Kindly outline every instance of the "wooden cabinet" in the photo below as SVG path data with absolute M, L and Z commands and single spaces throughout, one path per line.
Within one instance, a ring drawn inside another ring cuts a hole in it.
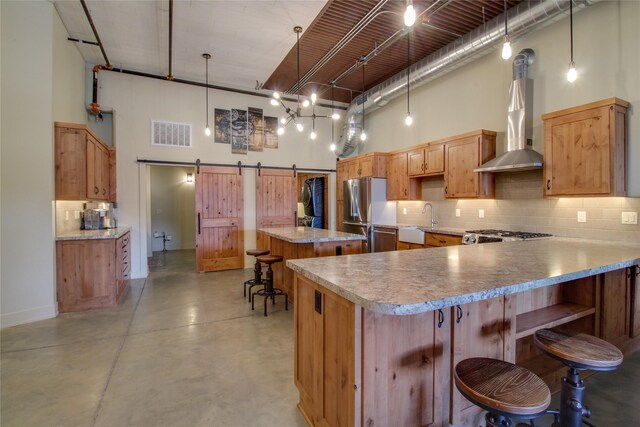
M 611 98 L 597 102 L 543 115 L 545 141 L 544 178 L 545 196 L 626 196 L 627 118 L 628 102 L 615 98 Z
M 420 184 L 415 180 L 410 179 L 408 175 L 408 152 L 402 152 L 389 155 L 387 162 L 387 200 L 420 200 Z
M 630 329 L 630 337 L 632 338 L 640 335 L 640 267 L 636 266 L 629 269 L 629 278 L 631 286 Z
M 311 426 L 343 426 L 354 425 L 355 412 L 354 408 L 356 391 L 355 374 L 355 307 L 351 302 L 301 277 L 296 275 L 295 282 L 296 303 L 294 307 L 295 338 L 296 352 L 294 373 L 296 386 L 300 392 L 300 411 Z
M 444 173 L 444 157 L 445 151 L 444 144 L 440 143 L 430 144 L 424 148 L 420 148 L 408 152 L 408 176 L 423 176 L 438 175 Z
M 429 312 L 408 316 L 382 315 L 365 310 L 362 317 L 362 422 L 356 425 L 369 426 L 400 426 L 423 427 L 447 425 L 449 398 L 449 334 L 451 326 L 451 318 L 447 317 L 439 324 L 438 312 Z
M 426 247 L 423 245 L 413 243 L 405 242 L 398 240 L 396 246 L 397 250 L 405 250 L 418 249 L 422 249 Z
M 485 357 L 499 359 L 514 362 L 514 356 L 511 344 L 511 324 L 505 318 L 505 314 L 509 309 L 509 302 L 508 297 L 499 297 L 454 307 L 450 309 L 449 315 L 451 319 L 451 336 L 452 358 L 451 362 L 450 381 L 451 393 L 450 424 L 460 427 L 465 426 L 471 427 L 483 424 L 485 412 L 462 396 L 455 386 L 453 379 L 453 370 L 460 361 L 472 357 Z
M 462 237 L 460 236 L 440 233 L 425 233 L 425 247 L 433 247 L 456 246 L 462 244 Z
M 483 130 L 475 133 L 463 135 L 457 139 L 451 140 L 445 143 L 445 164 L 444 181 L 446 198 L 494 198 L 494 176 L 490 173 L 481 173 L 473 172 L 475 168 L 495 157 L 495 132 Z
M 115 150 L 106 146 L 84 125 L 64 123 L 56 123 L 55 140 L 55 166 L 56 200 L 99 200 L 115 202 Z
M 601 289 L 600 337 L 622 349 L 630 336 L 631 282 L 631 269 L 627 268 L 608 272 L 603 274 L 603 285 Z
M 339 201 L 343 200 L 343 182 L 348 179 L 348 170 L 349 166 L 348 162 L 344 161 L 338 161 L 336 168 L 336 199 Z
M 60 312 L 79 311 L 116 305 L 128 285 L 130 277 L 131 252 L 129 248 L 130 233 L 128 232 L 118 239 L 76 240 L 57 241 L 56 246 L 57 270 L 57 292 L 58 308 Z
M 337 231 L 344 231 L 344 211 L 343 200 L 339 200 L 337 201 L 336 212 L 336 227 Z
M 121 296 L 123 295 L 130 280 L 131 264 L 131 256 L 130 233 L 126 233 L 126 234 L 117 239 L 115 243 L 116 257 L 116 281 L 117 285 L 116 290 L 116 301 L 119 301 Z
M 360 156 L 348 160 L 348 179 L 362 178 L 367 177 L 382 178 L 386 178 L 386 155 L 381 153 L 370 153 Z
M 87 187 L 87 146 L 86 131 L 78 128 L 62 127 L 56 125 L 55 132 L 55 191 L 57 200 L 82 200 L 86 199 Z
M 87 187 L 86 198 L 92 200 L 109 200 L 110 196 L 109 185 L 109 150 L 95 138 L 87 133 L 87 162 L 86 166 L 87 182 Z

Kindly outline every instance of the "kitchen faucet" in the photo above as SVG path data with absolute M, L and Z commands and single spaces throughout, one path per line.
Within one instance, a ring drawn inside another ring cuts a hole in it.
M 427 206 L 431 207 L 431 228 L 433 229 L 437 224 L 437 222 L 435 218 L 435 211 L 433 206 L 430 202 L 426 202 L 423 207 L 422 212 L 424 215 L 426 212 L 426 210 Z

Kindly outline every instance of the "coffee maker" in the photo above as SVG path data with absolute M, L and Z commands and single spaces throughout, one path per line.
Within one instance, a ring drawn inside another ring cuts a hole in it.
M 95 230 L 116 228 L 115 208 L 115 204 L 100 202 L 88 202 L 84 204 L 84 209 L 82 213 L 81 229 L 90 230 Z

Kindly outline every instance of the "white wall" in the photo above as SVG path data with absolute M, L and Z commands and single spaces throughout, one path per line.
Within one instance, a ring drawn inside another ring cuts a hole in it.
M 565 78 L 569 56 L 569 21 L 565 19 L 528 35 L 513 43 L 514 54 L 527 47 L 534 49 L 536 56 L 534 64 L 530 68 L 530 76 L 534 81 L 534 149 L 544 154 L 543 128 L 540 116 L 545 113 L 615 96 L 629 101 L 632 105 L 629 115 L 628 178 L 629 196 L 640 197 L 640 115 L 635 111 L 640 103 L 640 1 L 603 1 L 574 14 L 575 56 L 579 77 L 572 85 Z M 512 76 L 512 62 L 500 59 L 500 52 L 497 48 L 493 53 L 411 91 L 411 111 L 415 121 L 412 127 L 407 127 L 402 123 L 406 112 L 406 97 L 400 97 L 366 117 L 368 140 L 363 152 L 384 151 L 405 147 L 482 128 L 498 131 L 497 154 L 506 151 L 505 134 L 508 90 Z
M 83 61 L 73 43 L 66 41 L 67 34 L 52 4 L 48 2 L 25 2 L 3 1 L 0 3 L 1 27 L 1 188 L 2 199 L 0 211 L 1 245 L 0 320 L 3 327 L 56 316 L 55 293 L 55 259 L 53 207 L 54 189 L 53 120 L 85 122 L 82 108 L 83 90 Z
M 319 137 L 315 142 L 308 139 L 308 130 L 302 134 L 289 127 L 280 140 L 278 149 L 259 152 L 250 152 L 246 155 L 231 154 L 230 145 L 213 143 L 213 136 L 208 138 L 204 134 L 205 117 L 204 88 L 170 82 L 104 71 L 99 76 L 99 101 L 103 109 L 113 109 L 115 123 L 114 140 L 117 156 L 117 175 L 119 224 L 132 226 L 132 277 L 144 277 L 147 273 L 146 258 L 148 251 L 147 246 L 150 239 L 146 234 L 150 217 L 147 201 L 148 185 L 148 166 L 136 163 L 137 159 L 167 160 L 193 162 L 198 158 L 207 163 L 236 163 L 255 164 L 259 162 L 266 166 L 285 166 L 335 168 L 335 156 L 328 150 L 331 125 L 328 119 L 317 120 L 316 127 Z M 153 147 L 150 142 L 150 123 L 152 119 L 189 123 L 193 124 L 193 148 Z M 269 99 L 223 91 L 210 90 L 210 124 L 213 125 L 213 108 L 240 108 L 255 107 L 263 109 L 265 115 L 277 116 L 283 114 L 281 109 L 270 105 Z M 255 245 L 255 171 L 243 169 L 245 210 L 245 249 Z M 245 266 L 250 267 L 252 263 L 251 259 L 246 258 Z M 335 194 L 329 193 L 330 200 L 335 199 Z
M 165 166 L 151 166 L 150 192 L 151 230 L 160 234 L 164 233 L 172 239 L 166 242 L 166 250 L 195 249 L 195 199 L 194 182 L 186 182 L 187 173 L 194 173 L 193 168 Z M 154 236 L 152 240 L 152 251 L 163 251 L 163 238 Z

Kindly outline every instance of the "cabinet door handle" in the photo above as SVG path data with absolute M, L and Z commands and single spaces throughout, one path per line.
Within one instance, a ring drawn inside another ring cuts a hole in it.
M 548 178 L 546 186 L 547 190 L 550 190 L 551 186 L 551 180 L 549 179 Z
M 444 191 L 446 195 L 447 193 L 448 195 L 448 190 L 447 192 L 448 188 L 446 185 Z
M 105 195 L 106 193 L 106 189 L 103 188 L 102 190 L 102 194 Z
M 200 236 L 201 232 L 201 216 L 200 212 L 198 212 L 197 217 L 197 223 L 198 233 Z
M 447 240 L 439 240 L 439 243 L 444 244 L 448 243 L 445 241 Z
M 99 192 L 99 190 L 97 186 L 94 186 L 94 194 L 98 194 Z
M 407 190 L 408 189 L 404 188 L 404 193 L 405 197 L 407 194 Z
M 424 162 L 421 166 L 421 169 L 424 173 L 425 167 Z
M 444 322 L 445 318 L 445 317 L 444 313 L 442 309 L 438 309 L 438 322 L 437 327 L 440 328 L 441 328 Z
M 424 170 L 427 171 L 428 169 L 428 163 L 425 163 L 424 166 Z
M 460 305 L 457 305 L 456 307 L 457 313 L 456 318 L 456 322 L 458 325 L 461 321 L 463 316 L 463 311 Z

